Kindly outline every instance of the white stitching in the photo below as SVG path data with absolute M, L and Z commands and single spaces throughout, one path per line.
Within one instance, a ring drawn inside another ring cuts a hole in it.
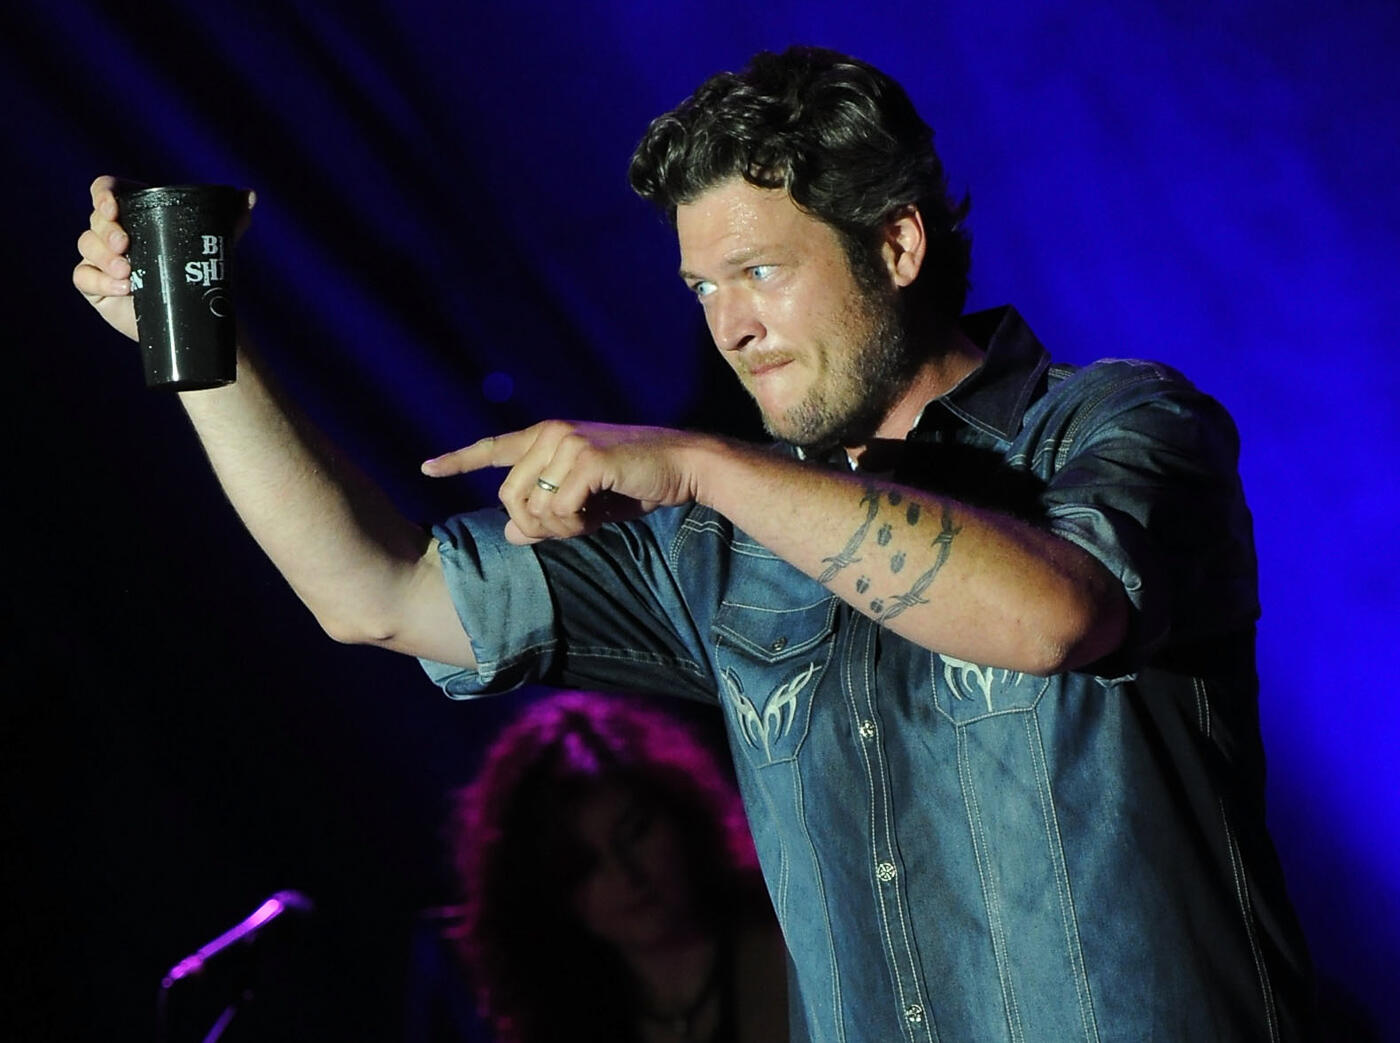
M 1043 741 L 1040 735 L 1039 722 L 1033 715 L 1027 715 L 1025 725 L 1033 770 L 1036 777 L 1047 841 L 1060 902 L 1062 924 L 1065 934 L 1066 951 L 1070 960 L 1086 1039 L 1097 1041 L 1099 1036 L 1078 929 L 1077 917 L 1063 849 L 1063 844 L 1054 810 L 1048 766 L 1044 757 Z
M 1257 943 L 1254 920 L 1248 897 L 1247 879 L 1234 835 L 1223 801 L 1216 798 L 1231 865 L 1232 875 L 1243 923 L 1259 979 L 1262 1000 L 1269 1030 L 1269 1039 L 1277 1043 L 1280 1037 L 1273 992 L 1267 969 Z

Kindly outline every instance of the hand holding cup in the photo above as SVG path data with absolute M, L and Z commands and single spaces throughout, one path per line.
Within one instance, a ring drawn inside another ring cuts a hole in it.
M 233 381 L 236 337 L 230 286 L 231 248 L 245 226 L 254 198 L 252 193 L 224 186 L 187 185 L 146 188 L 103 176 L 91 188 L 93 206 L 89 228 L 78 240 L 82 260 L 74 270 L 74 284 L 114 328 L 141 343 L 147 386 L 186 390 L 218 386 Z

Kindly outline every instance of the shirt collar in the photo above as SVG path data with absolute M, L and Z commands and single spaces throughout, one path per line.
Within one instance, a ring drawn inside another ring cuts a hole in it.
M 1025 410 L 1044 389 L 1046 372 L 1050 364 L 1049 354 L 1013 306 L 1008 305 L 967 315 L 959 321 L 960 329 L 986 354 L 981 364 L 950 390 L 927 404 L 911 432 L 912 437 L 947 424 L 947 414 L 1002 439 L 1011 439 L 1019 429 Z
M 960 330 L 985 353 L 982 363 L 951 389 L 925 405 L 908 437 L 929 437 L 952 418 L 1009 441 L 1019 429 L 1025 410 L 1044 388 L 1051 357 L 1013 306 L 1008 305 L 963 316 L 959 321 Z M 852 467 L 844 451 L 836 448 L 827 462 Z M 808 458 L 802 447 L 788 445 L 789 450 L 800 459 Z

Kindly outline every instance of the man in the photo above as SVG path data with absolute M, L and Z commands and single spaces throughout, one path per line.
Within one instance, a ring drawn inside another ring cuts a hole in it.
M 1253 651 L 1255 565 L 1231 422 L 1218 405 L 1165 366 L 1132 361 L 1056 367 L 1012 309 L 962 317 L 969 249 L 927 129 L 898 85 L 870 66 L 830 52 L 798 48 L 713 78 L 649 129 L 632 160 L 631 183 L 675 222 L 684 280 L 696 295 L 714 338 L 780 443 L 772 451 L 687 432 L 546 421 L 425 462 L 429 475 L 509 467 L 499 495 L 510 521 L 493 511 L 456 517 L 427 534 L 407 522 L 270 389 L 247 351 L 234 386 L 181 396 L 224 486 L 251 531 L 332 636 L 415 654 L 453 697 L 526 684 L 675 690 L 719 703 L 772 898 L 793 956 L 805 1032 L 819 1040 L 1303 1039 L 1308 966 L 1265 826 Z M 74 282 L 116 327 L 133 336 L 124 239 L 107 179 L 100 179 Z

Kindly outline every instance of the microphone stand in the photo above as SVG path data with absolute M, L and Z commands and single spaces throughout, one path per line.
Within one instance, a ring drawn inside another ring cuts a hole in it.
M 251 981 L 253 974 L 253 960 L 243 961 L 243 969 L 238 981 L 234 982 L 235 996 L 218 1016 L 202 1039 L 201 1043 L 217 1043 L 235 1017 L 255 996 Z M 167 976 L 158 990 L 156 1043 L 171 1043 L 169 1033 L 169 992 L 173 982 Z
M 216 1043 L 241 1008 L 242 1004 L 252 999 L 253 994 L 251 989 L 246 989 L 232 1001 L 218 1017 L 201 1043 Z
M 207 961 L 230 949 L 241 949 L 244 957 L 232 982 L 234 997 L 217 1018 L 204 1037 L 202 1043 L 217 1043 L 239 1011 L 254 998 L 253 984 L 256 948 L 253 944 L 263 927 L 289 910 L 303 914 L 312 911 L 312 903 L 303 895 L 294 891 L 281 891 L 265 901 L 252 915 L 173 967 L 162 979 L 157 1006 L 157 1043 L 168 1043 L 169 1033 L 168 1005 L 170 988 L 179 980 L 201 974 Z

